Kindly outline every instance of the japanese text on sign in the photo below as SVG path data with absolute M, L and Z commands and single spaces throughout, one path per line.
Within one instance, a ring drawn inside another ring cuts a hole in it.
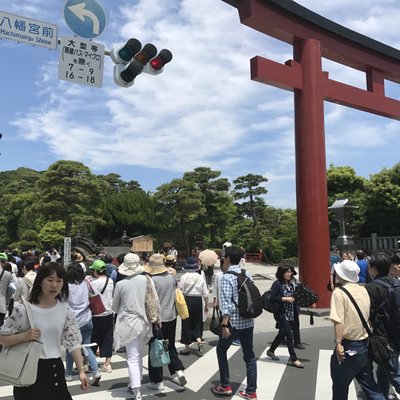
M 98 87 L 102 86 L 104 63 L 104 55 L 105 49 L 104 45 L 81 38 L 77 37 L 61 37 L 60 46 L 59 79 L 88 85 Z
M 57 49 L 57 26 L 46 22 L 39 21 L 32 19 L 3 12 L 0 11 L 0 38 L 4 38 L 24 43 L 43 47 L 51 49 Z

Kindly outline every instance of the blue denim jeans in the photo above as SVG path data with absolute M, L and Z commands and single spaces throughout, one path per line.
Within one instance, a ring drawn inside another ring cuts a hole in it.
M 357 341 L 341 340 L 345 351 L 352 351 L 357 352 L 353 355 L 346 354 L 346 358 L 343 362 L 339 363 L 335 351 L 331 357 L 331 368 L 332 390 L 333 393 L 332 400 L 347 400 L 349 386 L 354 378 L 358 381 L 367 399 L 368 400 L 386 400 L 380 388 L 374 379 L 372 366 L 372 362 L 368 355 L 368 344 L 367 340 Z
M 377 377 L 378 383 L 387 399 L 391 383 L 394 388 L 399 395 L 400 393 L 400 375 L 399 354 L 397 351 L 388 361 L 387 363 L 379 364 L 377 368 Z
M 257 368 L 255 355 L 253 349 L 253 327 L 240 330 L 233 328 L 229 337 L 230 338 L 225 339 L 220 336 L 216 349 L 220 374 L 220 382 L 221 386 L 225 387 L 230 385 L 229 367 L 227 357 L 227 351 L 232 344 L 233 341 L 239 338 L 243 353 L 243 358 L 246 365 L 247 383 L 246 392 L 249 394 L 256 392 L 257 386 Z
M 92 348 L 83 347 L 82 349 L 83 353 L 86 357 L 90 368 L 95 375 L 98 370 L 98 366 L 95 355 L 91 349 Z M 93 327 L 92 321 L 87 323 L 87 324 L 80 328 L 82 339 L 82 344 L 87 344 L 91 343 L 91 338 Z M 73 361 L 72 357 L 67 349 L 66 354 L 66 375 L 72 375 L 72 371 Z

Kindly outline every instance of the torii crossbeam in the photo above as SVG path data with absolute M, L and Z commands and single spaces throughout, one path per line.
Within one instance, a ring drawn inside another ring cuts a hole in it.
M 400 51 L 335 23 L 303 7 L 291 0 L 222 0 L 238 9 L 241 23 L 277 39 L 293 45 L 293 59 L 283 64 L 257 56 L 251 60 L 251 79 L 294 92 L 295 104 L 295 134 L 296 180 L 299 260 L 301 268 L 301 279 L 320 295 L 319 307 L 329 307 L 330 294 L 326 289 L 329 275 L 329 234 L 324 123 L 324 100 L 394 119 L 400 119 L 400 101 L 385 96 L 385 80 L 400 83 Z M 328 72 L 322 71 L 322 57 L 364 72 L 366 79 L 366 90 L 330 79 Z

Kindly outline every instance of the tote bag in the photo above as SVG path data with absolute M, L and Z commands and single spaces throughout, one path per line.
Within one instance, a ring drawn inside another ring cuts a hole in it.
M 170 364 L 170 358 L 168 348 L 168 341 L 162 338 L 161 330 L 157 330 L 156 337 L 151 341 L 150 346 L 149 356 L 150 358 L 150 362 L 153 367 L 161 367 Z
M 88 280 L 86 280 L 87 286 L 88 284 L 89 296 L 89 307 L 92 313 L 92 315 L 98 315 L 103 313 L 107 310 L 106 309 L 102 301 L 102 299 L 100 293 L 96 293 Z
M 189 313 L 185 298 L 181 290 L 177 287 L 176 289 L 175 298 L 175 304 L 178 315 L 180 316 L 182 320 L 189 318 Z
M 9 347 L 3 346 L 3 347 L 0 353 L 0 380 L 4 381 L 14 386 L 21 387 L 33 385 L 36 381 L 37 377 L 37 371 L 39 358 L 42 352 L 43 344 L 38 341 L 30 341 L 26 342 L 22 342 Z M 29 324 L 32 328 L 32 319 L 29 306 L 22 298 L 22 301 L 25 307 L 28 318 Z

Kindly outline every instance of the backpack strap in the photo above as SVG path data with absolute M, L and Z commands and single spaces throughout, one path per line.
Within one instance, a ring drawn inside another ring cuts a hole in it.
M 5 270 L 3 268 L 2 271 L 0 275 L 0 282 L 4 274 Z

